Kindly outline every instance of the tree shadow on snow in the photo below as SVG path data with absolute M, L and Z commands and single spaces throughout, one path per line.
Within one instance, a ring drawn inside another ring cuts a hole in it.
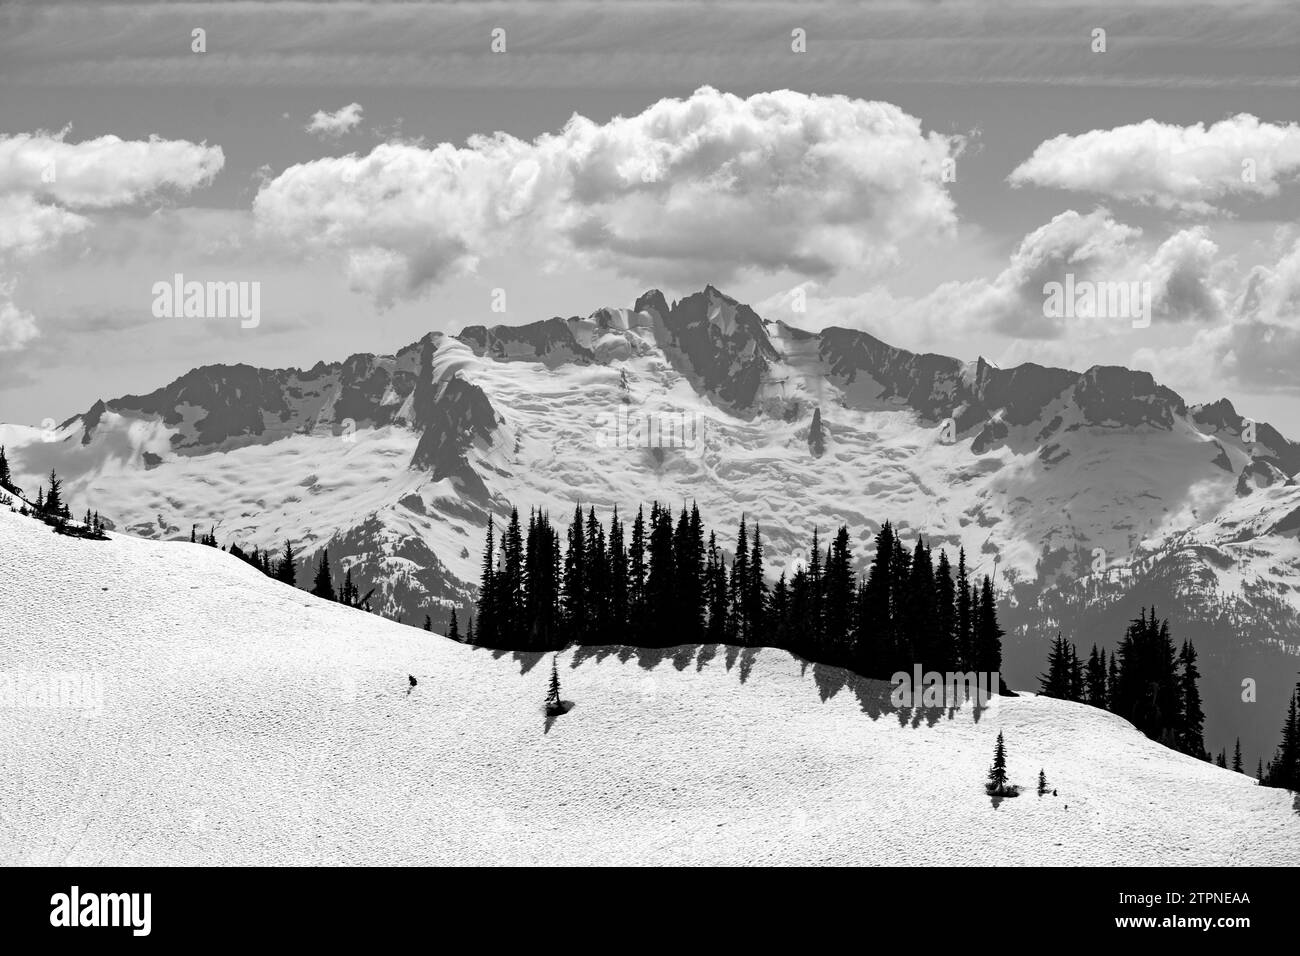
M 801 678 L 811 669 L 813 686 L 822 704 L 846 689 L 857 699 L 861 711 L 875 721 L 888 714 L 895 716 L 900 727 L 933 727 L 945 718 L 951 721 L 961 709 L 971 714 L 974 721 L 979 722 L 984 709 L 970 699 L 961 707 L 896 707 L 891 700 L 893 685 L 888 681 L 864 677 L 842 668 L 810 661 L 791 654 L 799 665 Z M 659 648 L 622 645 L 576 646 L 569 648 L 571 669 L 576 669 L 588 661 L 601 662 L 612 656 L 624 663 L 635 661 L 643 670 L 651 671 L 667 660 L 679 673 L 694 663 L 697 673 L 719 659 L 728 673 L 735 672 L 742 686 L 748 681 L 760 652 L 790 653 L 782 650 L 715 644 L 690 644 Z M 521 661 L 521 673 L 527 673 L 545 654 L 532 652 L 513 652 Z
M 556 714 L 545 712 L 543 729 L 544 735 L 548 734 L 552 726 L 559 716 L 567 714 L 575 707 L 575 703 L 571 701 L 560 700 L 560 713 Z

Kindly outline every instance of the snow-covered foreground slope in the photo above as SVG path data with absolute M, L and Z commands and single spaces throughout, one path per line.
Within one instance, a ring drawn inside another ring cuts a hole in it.
M 563 695 L 574 707 L 548 725 L 541 709 L 550 658 L 495 654 L 325 602 L 271 580 L 213 548 L 116 536 L 108 543 L 63 539 L 34 521 L 0 510 L 0 645 L 8 684 L 0 774 L 0 864 L 551 863 L 1300 864 L 1300 820 L 1289 794 L 1161 748 L 1116 717 L 1087 707 L 1039 698 L 1003 699 L 979 715 L 891 711 L 886 685 L 803 663 L 784 652 L 690 647 L 655 652 L 616 648 L 565 652 L 559 657 Z M 101 708 L 37 706 L 32 687 L 63 673 L 104 689 Z M 1006 734 L 1012 779 L 1026 794 L 995 804 L 980 788 L 998 729 Z M 1041 766 L 1060 796 L 1039 798 L 1031 790 Z

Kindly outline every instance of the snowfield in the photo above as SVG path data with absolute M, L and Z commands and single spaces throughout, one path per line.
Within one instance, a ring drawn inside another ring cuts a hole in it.
M 215 549 L 114 535 L 108 543 L 61 538 L 33 520 L 0 509 L 0 642 L 5 730 L 0 755 L 0 864 L 797 864 L 1300 865 L 1300 816 L 1293 795 L 1160 747 L 1114 716 L 1085 706 L 1034 697 L 1001 700 L 981 713 L 893 711 L 886 685 L 805 663 L 783 651 L 708 647 L 571 649 L 558 655 L 563 696 L 573 709 L 548 723 L 542 711 L 551 657 L 476 650 L 290 589 Z M 994 802 L 981 790 L 998 729 L 1005 733 L 1012 781 L 1025 789 L 1021 797 Z M 50 698 L 58 676 L 87 694 L 78 702 Z M 1040 766 L 1060 795 L 1038 798 L 1033 789 Z

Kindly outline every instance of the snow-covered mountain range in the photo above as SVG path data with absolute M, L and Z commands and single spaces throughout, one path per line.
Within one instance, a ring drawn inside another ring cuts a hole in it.
M 997 698 L 984 710 L 892 709 L 888 684 L 797 659 L 785 651 L 691 646 L 651 650 L 620 647 L 568 649 L 557 658 L 565 715 L 543 716 L 551 656 L 472 648 L 293 590 L 215 548 L 119 535 L 93 542 L 53 534 L 43 523 L 0 509 L 0 646 L 4 659 L 5 746 L 0 749 L 0 865 L 567 864 L 1300 865 L 1300 824 L 1291 793 L 1161 747 L 1113 713 L 1039 697 Z M 1010 782 L 1024 789 L 1017 798 L 992 800 L 982 787 L 998 732 L 1005 734 Z M 1057 795 L 1033 791 L 1040 768 Z
M 671 304 L 658 290 L 645 293 L 629 308 L 603 308 L 587 316 L 430 334 L 392 355 L 360 354 L 305 370 L 223 366 L 201 367 L 150 393 L 104 400 L 52 430 L 0 426 L 18 482 L 32 491 L 52 466 L 65 478 L 74 509 L 91 503 L 129 534 L 167 540 L 216 524 L 219 541 L 270 547 L 293 538 L 309 566 L 323 547 L 367 589 L 374 586 L 379 611 L 414 624 L 472 601 L 486 521 L 539 506 L 564 521 L 577 501 L 603 512 L 651 501 L 697 502 L 708 524 L 734 528 L 743 513 L 760 522 L 772 574 L 805 559 L 812 532 L 848 524 L 861 566 L 884 519 L 945 549 L 964 546 L 978 573 L 991 573 L 1002 597 L 1009 679 L 1031 686 L 1058 626 L 1081 648 L 1112 646 L 1143 602 L 1172 617 L 1176 638 L 1193 637 L 1202 655 L 1208 744 L 1216 751 L 1240 735 L 1249 761 L 1270 755 L 1300 657 L 1300 447 L 1269 424 L 1244 420 L 1227 400 L 1191 407 L 1145 372 L 1105 366 L 1077 372 L 1028 364 L 1009 369 L 895 348 L 864 332 L 834 327 L 814 333 L 769 320 L 710 286 Z M 1246 679 L 1257 683 L 1257 704 L 1241 700 Z M 809 441 L 816 413 L 823 441 Z

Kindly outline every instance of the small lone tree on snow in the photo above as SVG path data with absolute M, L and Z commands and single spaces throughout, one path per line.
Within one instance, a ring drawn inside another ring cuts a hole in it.
M 563 713 L 563 706 L 560 696 L 560 687 L 555 655 L 552 661 L 552 671 L 549 684 L 549 688 L 545 704 L 545 708 L 547 716 L 555 716 Z
M 999 796 L 1008 796 L 1009 789 L 1007 785 L 1006 754 L 1002 731 L 999 732 L 996 743 L 993 763 L 989 771 L 986 790 L 990 795 Z
M 1040 767 L 1040 772 L 1038 777 L 1037 792 L 1040 797 L 1044 795 L 1048 791 L 1049 787 L 1045 776 L 1045 772 Z

